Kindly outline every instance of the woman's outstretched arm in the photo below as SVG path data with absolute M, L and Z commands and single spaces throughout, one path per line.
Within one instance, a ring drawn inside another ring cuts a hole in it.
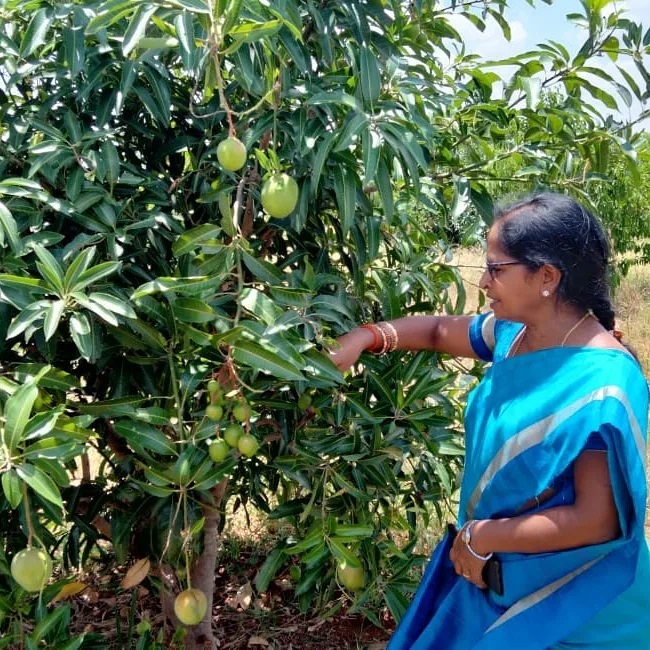
M 456 356 L 478 358 L 469 341 L 469 324 L 474 316 L 451 316 L 417 315 L 387 321 L 393 327 L 396 334 L 396 349 L 417 351 L 422 350 L 432 350 Z M 372 330 L 361 327 L 357 327 L 337 339 L 336 344 L 330 352 L 332 359 L 343 372 L 355 363 L 363 351 L 372 347 L 375 341 Z

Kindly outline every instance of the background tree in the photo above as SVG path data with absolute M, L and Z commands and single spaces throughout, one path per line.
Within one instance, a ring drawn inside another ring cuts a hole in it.
M 1 647 L 20 641 L 26 647 L 60 642 L 68 636 L 69 606 L 46 607 L 80 567 L 92 561 L 138 561 L 124 578 L 127 589 L 148 575 L 170 620 L 201 621 L 173 633 L 191 648 L 213 644 L 210 617 L 218 544 L 226 503 L 254 507 L 293 524 L 293 535 L 280 541 L 259 572 L 255 587 L 263 592 L 277 572 L 290 564 L 300 607 L 325 609 L 341 586 L 354 596 L 356 607 L 377 623 L 382 603 L 399 619 L 416 582 L 415 523 L 453 497 L 462 456 L 460 409 L 470 375 L 432 354 L 370 356 L 345 380 L 322 353 L 329 340 L 360 322 L 422 311 L 462 311 L 463 293 L 448 260 L 442 227 L 471 209 L 488 220 L 500 163 L 510 160 L 517 180 L 582 192 L 608 169 L 603 153 L 613 146 L 633 161 L 632 130 L 603 118 L 588 104 L 591 96 L 609 105 L 648 94 L 627 72 L 617 83 L 597 72 L 599 57 L 643 59 L 649 35 L 619 14 L 603 15 L 604 1 L 584 0 L 585 42 L 576 57 L 554 42 L 504 62 L 517 68 L 501 99 L 494 93 L 499 76 L 476 55 L 467 55 L 449 16 L 458 12 L 480 29 L 491 18 L 509 35 L 504 0 L 455 2 L 281 2 L 180 0 L 71 3 L 8 0 L 2 7 L 0 181 L 0 401 L 2 405 L 0 532 Z M 37 599 L 17 587 L 8 564 L 24 546 L 44 548 L 56 558 L 58 580 Z M 263 186 L 283 173 L 297 182 L 296 207 L 286 213 L 294 197 Z M 191 599 L 174 612 L 176 594 L 191 588 L 203 592 L 205 604 Z M 247 147 L 241 168 L 239 144 L 225 155 L 218 144 L 235 137 Z M 65 647 L 88 647 L 97 640 L 82 634 Z M 559 93 L 553 106 L 541 102 L 542 90 Z M 90 469 L 86 453 L 92 448 L 101 462 Z

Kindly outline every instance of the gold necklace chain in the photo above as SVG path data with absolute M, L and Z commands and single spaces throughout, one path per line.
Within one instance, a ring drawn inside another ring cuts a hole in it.
M 588 310 L 586 314 L 572 327 L 569 330 L 565 335 L 559 347 L 563 347 L 570 336 L 578 327 L 590 317 L 594 316 L 592 310 Z
M 586 314 L 575 323 L 567 332 L 563 338 L 559 347 L 563 347 L 570 336 L 573 333 L 590 317 L 595 317 L 592 310 L 588 310 Z M 516 342 L 516 344 L 508 356 L 512 357 L 516 355 L 528 329 L 524 326 Z

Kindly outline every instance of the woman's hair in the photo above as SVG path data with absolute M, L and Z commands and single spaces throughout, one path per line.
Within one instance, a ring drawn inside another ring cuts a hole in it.
M 614 329 L 615 315 L 610 299 L 609 270 L 610 247 L 603 227 L 590 211 L 568 196 L 551 193 L 541 193 L 496 209 L 494 218 L 501 223 L 498 234 L 500 247 L 510 256 L 536 270 L 546 263 L 555 267 L 562 273 L 558 289 L 558 298 L 583 310 L 591 310 L 604 328 L 610 331 Z

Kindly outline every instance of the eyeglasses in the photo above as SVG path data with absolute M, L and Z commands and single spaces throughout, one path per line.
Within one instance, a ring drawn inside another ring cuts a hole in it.
M 500 268 L 504 266 L 515 265 L 520 265 L 525 264 L 523 261 L 516 261 L 493 262 L 486 262 L 485 267 L 490 276 L 491 279 L 495 279 L 496 273 Z

